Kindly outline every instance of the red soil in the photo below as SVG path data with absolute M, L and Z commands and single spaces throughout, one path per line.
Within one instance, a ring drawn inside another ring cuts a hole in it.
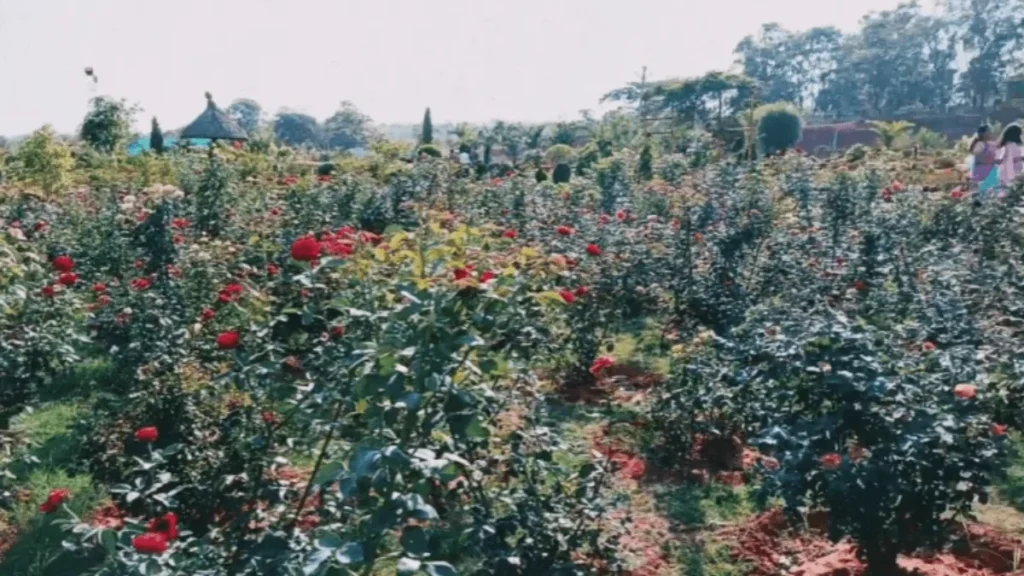
M 724 529 L 717 534 L 720 540 L 734 544 L 734 555 L 737 560 L 749 563 L 755 576 L 767 576 L 784 573 L 794 576 L 862 576 L 867 566 L 857 558 L 855 546 L 848 542 L 832 543 L 822 534 L 828 518 L 825 513 L 812 513 L 807 520 L 811 530 L 796 530 L 791 527 L 781 510 L 777 509 L 762 515 L 750 522 Z M 916 554 L 912 556 L 901 556 L 898 561 L 900 567 L 905 573 L 926 576 L 986 576 L 1014 572 L 1014 550 L 1024 550 L 1024 541 L 1000 533 L 988 526 L 969 524 L 959 530 L 969 544 L 955 551 L 936 554 Z

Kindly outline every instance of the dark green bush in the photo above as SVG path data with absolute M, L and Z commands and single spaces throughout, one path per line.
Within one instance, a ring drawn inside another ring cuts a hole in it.
M 571 170 L 568 164 L 560 163 L 555 168 L 553 174 L 553 181 L 555 184 L 568 183 L 571 178 Z
M 441 150 L 435 145 L 431 144 L 423 144 L 418 149 L 418 154 L 425 154 L 430 157 L 435 158 L 441 158 L 442 154 Z
M 754 111 L 754 118 L 757 123 L 758 144 L 765 154 L 772 154 L 792 148 L 800 139 L 802 131 L 802 121 L 798 112 L 792 105 L 785 103 L 765 104 Z

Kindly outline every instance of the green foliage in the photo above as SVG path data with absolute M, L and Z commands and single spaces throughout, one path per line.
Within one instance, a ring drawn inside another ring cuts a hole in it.
M 46 125 L 35 132 L 19 146 L 14 157 L 14 173 L 18 179 L 40 188 L 47 194 L 52 194 L 66 187 L 70 181 L 70 172 L 75 164 L 69 147 L 61 141 L 50 126 Z
M 129 106 L 125 100 L 117 101 L 107 97 L 101 96 L 91 100 L 91 107 L 84 120 L 80 133 L 83 140 L 98 151 L 105 153 L 112 153 L 129 140 L 135 115 L 138 110 L 138 106 Z
M 417 150 L 417 154 L 424 154 L 432 158 L 441 158 L 443 155 L 440 149 L 436 146 L 432 144 L 422 144 Z
M 800 139 L 802 131 L 802 121 L 798 112 L 792 105 L 784 103 L 760 105 L 754 112 L 753 118 L 757 126 L 758 146 L 767 154 L 772 154 L 787 150 L 795 145 Z
M 881 145 L 887 149 L 892 148 L 899 138 L 909 133 L 914 126 L 913 123 L 906 121 L 895 121 L 891 122 L 881 121 L 869 121 L 868 123 L 879 137 Z
M 650 142 L 645 142 L 645 143 L 641 150 L 637 167 L 637 178 L 641 181 L 650 181 L 654 177 L 653 166 L 653 155 Z
M 420 144 L 428 145 L 433 143 L 433 129 L 430 108 L 428 107 L 424 114 L 422 125 L 422 129 L 420 137 Z
M 348 101 L 343 101 L 338 111 L 333 115 L 324 121 L 323 128 L 327 146 L 332 149 L 345 150 L 368 147 L 378 139 L 378 135 L 373 127 L 372 120 L 369 116 L 363 113 L 352 103 Z
M 537 183 L 541 183 L 548 180 L 548 176 L 546 172 L 545 172 L 543 168 L 538 168 L 535 172 L 535 179 Z
M 162 131 L 156 117 L 153 117 L 151 125 L 150 145 L 152 150 L 157 154 L 162 154 L 164 151 L 164 139 Z
M 264 124 L 263 111 L 261 106 L 254 100 L 242 98 L 236 100 L 229 105 L 225 111 L 228 116 L 232 119 L 249 135 L 250 139 L 260 131 Z
M 319 147 L 324 141 L 324 130 L 313 117 L 304 114 L 287 112 L 282 112 L 277 115 L 273 125 L 274 133 L 277 140 L 291 146 L 302 146 Z
M 552 164 L 569 164 L 575 159 L 576 153 L 574 149 L 570 146 L 565 144 L 555 144 L 547 149 L 544 155 L 544 160 Z
M 555 166 L 552 176 L 553 183 L 557 184 L 568 183 L 571 179 L 572 172 L 570 166 L 565 163 L 560 163 Z
M 858 162 L 864 159 L 868 155 L 869 151 L 868 147 L 862 144 L 856 144 L 846 151 L 844 155 L 845 159 L 849 162 Z

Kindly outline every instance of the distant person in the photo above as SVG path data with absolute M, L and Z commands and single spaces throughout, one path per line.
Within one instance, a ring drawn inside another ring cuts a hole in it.
M 1000 183 L 1003 187 L 1009 187 L 1013 182 L 1024 170 L 1024 144 L 1022 144 L 1022 128 L 1017 124 L 1010 124 L 1003 131 L 998 144 L 1001 151 L 998 170 Z
M 987 125 L 983 125 L 978 128 L 976 135 L 970 143 L 971 163 L 971 185 L 979 192 L 984 194 L 998 186 L 998 172 L 996 168 L 997 148 L 992 142 L 993 137 L 990 127 Z

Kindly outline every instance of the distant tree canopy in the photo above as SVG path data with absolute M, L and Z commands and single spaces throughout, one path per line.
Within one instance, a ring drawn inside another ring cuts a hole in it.
M 133 119 L 139 108 L 133 106 L 129 106 L 125 100 L 117 100 L 104 96 L 94 98 L 91 102 L 91 107 L 84 120 L 80 134 L 83 140 L 98 151 L 110 153 L 131 139 Z
M 244 130 L 251 135 L 256 133 L 261 127 L 264 121 L 262 108 L 259 103 L 251 99 L 241 98 L 232 102 L 225 111 L 227 115 L 231 118 Z
M 647 118 L 671 118 L 681 121 L 705 121 L 718 120 L 731 115 L 745 106 L 751 96 L 755 82 L 747 76 L 720 72 L 710 72 L 700 77 L 640 83 L 636 82 L 610 92 L 603 96 L 602 101 L 624 102 L 636 106 L 639 113 Z
M 278 113 L 274 121 L 274 135 L 278 141 L 293 146 L 305 146 L 320 147 L 323 142 L 323 131 L 315 118 L 305 114 L 294 112 L 283 112 Z
M 333 149 L 344 150 L 368 147 L 377 137 L 372 120 L 369 116 L 363 113 L 352 103 L 348 101 L 343 101 L 338 111 L 324 121 L 323 131 L 326 139 L 326 146 Z

